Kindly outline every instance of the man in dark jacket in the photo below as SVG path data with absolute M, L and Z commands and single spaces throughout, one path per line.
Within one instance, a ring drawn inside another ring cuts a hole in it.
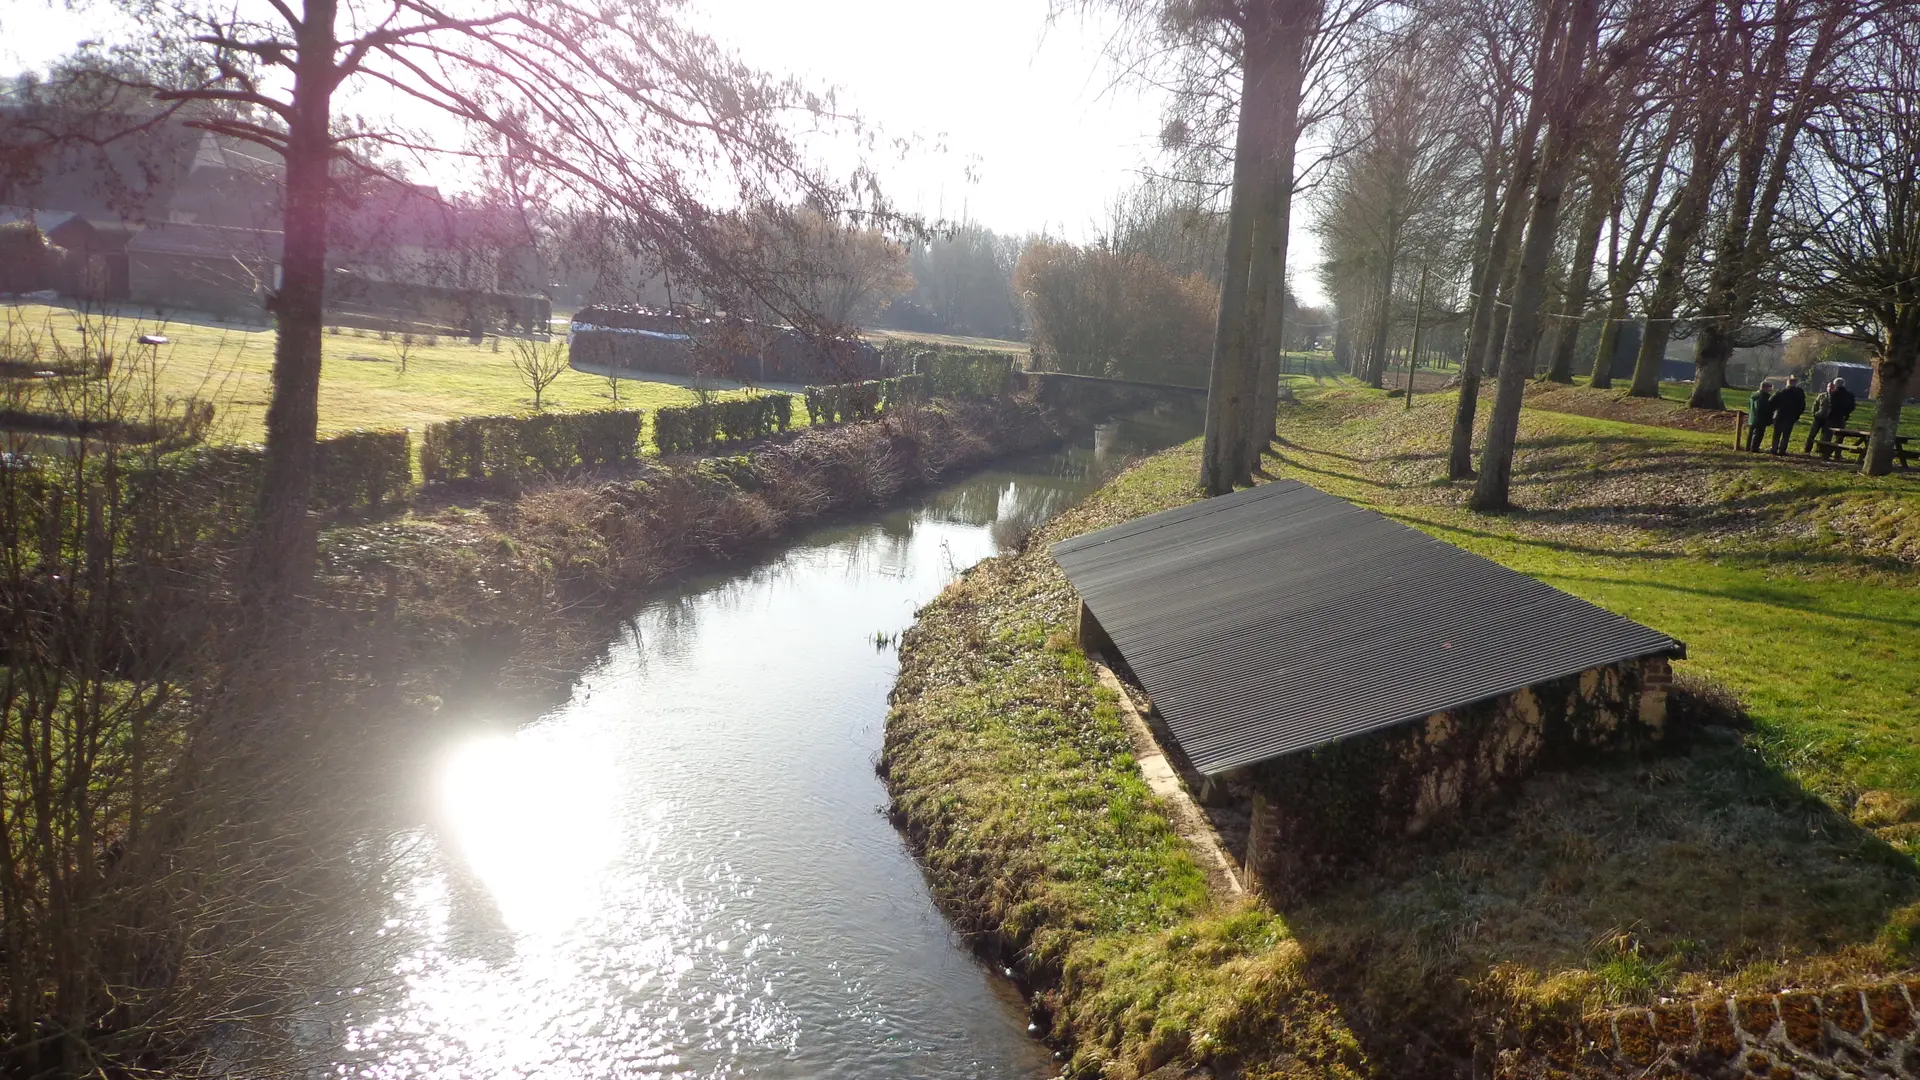
M 1846 386 L 1843 379 L 1836 378 L 1833 383 L 1830 413 L 1830 427 L 1835 428 L 1845 428 L 1856 405 L 1856 397 Z
M 1774 455 L 1784 455 L 1789 448 L 1792 430 L 1806 409 L 1806 397 L 1803 390 L 1798 384 L 1797 376 L 1789 375 L 1785 388 L 1774 396 L 1772 425 L 1773 431 L 1771 451 Z
M 1748 429 L 1748 444 L 1747 449 L 1751 452 L 1759 452 L 1762 447 L 1762 438 L 1773 417 L 1773 400 L 1772 385 L 1770 381 L 1763 381 L 1758 390 L 1749 397 Z

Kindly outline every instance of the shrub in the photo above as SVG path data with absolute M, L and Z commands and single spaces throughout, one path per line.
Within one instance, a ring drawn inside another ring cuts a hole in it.
M 512 479 L 528 473 L 560 474 L 578 467 L 630 464 L 637 460 L 642 414 L 636 410 L 607 410 L 594 412 L 463 417 L 427 426 L 422 445 L 422 472 L 430 482 L 457 479 Z
M 922 353 L 917 359 L 914 372 L 926 379 L 926 394 L 931 397 L 956 398 L 994 398 L 1003 394 L 1014 368 L 1014 356 L 978 350 L 942 349 Z
M 316 461 L 315 502 L 329 507 L 378 506 L 407 489 L 411 482 L 411 440 L 408 430 L 356 430 L 321 439 Z
M 732 442 L 788 431 L 791 422 L 792 396 L 785 394 L 764 394 L 748 398 L 712 402 L 687 406 L 662 408 L 655 413 L 654 441 L 661 454 L 691 453 L 709 449 L 721 436 Z
M 890 367 L 899 376 L 922 376 L 926 383 L 928 396 L 949 398 L 996 397 L 1003 393 L 1010 373 L 1015 369 L 1017 357 L 1004 352 L 910 341 L 893 341 L 882 351 Z
M 265 449 L 259 445 L 201 446 L 163 455 L 152 464 L 131 469 L 127 489 L 147 503 L 146 515 L 168 519 L 175 525 L 192 524 L 175 520 L 181 517 L 246 518 L 256 499 L 265 463 Z M 325 513 L 377 506 L 407 489 L 411 482 L 411 442 L 407 430 L 351 431 L 318 440 L 312 505 Z

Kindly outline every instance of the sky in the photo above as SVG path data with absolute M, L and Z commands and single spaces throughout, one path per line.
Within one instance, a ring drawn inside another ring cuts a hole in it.
M 696 0 L 693 19 L 756 68 L 838 90 L 842 104 L 893 137 L 912 136 L 921 148 L 906 158 L 874 162 L 888 193 L 902 208 L 938 218 L 969 218 L 1003 233 L 1042 232 L 1082 242 L 1096 235 L 1111 199 L 1139 180 L 1140 170 L 1155 160 L 1162 102 L 1158 95 L 1129 84 L 1115 85 L 1115 71 L 1101 53 L 1108 28 L 1071 16 L 1049 23 L 1046 0 L 978 0 L 939 4 L 898 0 Z M 44 0 L 0 0 L 0 72 L 43 67 L 84 39 L 133 33 L 123 15 L 108 5 L 76 10 Z M 1289 261 L 1294 285 L 1309 301 L 1317 298 L 1312 235 L 1297 225 Z

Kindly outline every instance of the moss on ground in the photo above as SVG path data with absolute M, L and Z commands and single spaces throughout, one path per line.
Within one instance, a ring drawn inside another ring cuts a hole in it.
M 1535 779 L 1508 810 L 1381 856 L 1337 889 L 1280 913 L 1208 899 L 1198 865 L 1141 785 L 1111 705 L 1071 641 L 1076 605 L 1045 544 L 1196 498 L 1197 445 L 1150 459 L 1044 529 L 1022 553 L 983 564 L 930 605 L 906 637 L 884 763 L 899 820 L 922 854 L 937 895 L 962 926 L 1019 959 L 1077 1074 L 1132 1078 L 1169 1063 L 1233 1065 L 1249 1076 L 1467 1075 L 1501 1048 L 1551 1043 L 1585 1010 L 1721 988 L 1778 987 L 1908 968 L 1920 916 L 1920 879 L 1911 848 L 1920 831 L 1920 682 L 1911 663 L 1920 634 L 1920 483 L 1903 476 L 1869 481 L 1834 466 L 1735 454 L 1721 435 L 1528 409 L 1515 470 L 1516 512 L 1489 518 L 1459 509 L 1465 491 L 1441 480 L 1452 395 L 1417 398 L 1411 411 L 1375 392 L 1325 385 L 1288 413 L 1270 469 L 1371 507 L 1687 640 L 1683 680 L 1716 679 L 1744 703 L 1754 726 L 1660 761 L 1614 761 Z

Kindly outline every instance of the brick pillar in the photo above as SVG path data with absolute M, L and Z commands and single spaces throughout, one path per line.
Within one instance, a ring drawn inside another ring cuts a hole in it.
M 1249 892 L 1264 898 L 1271 898 L 1270 882 L 1276 868 L 1274 812 L 1264 794 L 1256 793 L 1252 799 L 1244 867 L 1245 885 Z
M 1638 718 L 1641 725 L 1656 739 L 1665 737 L 1668 695 L 1673 679 L 1670 661 L 1664 657 L 1654 657 L 1643 662 Z

